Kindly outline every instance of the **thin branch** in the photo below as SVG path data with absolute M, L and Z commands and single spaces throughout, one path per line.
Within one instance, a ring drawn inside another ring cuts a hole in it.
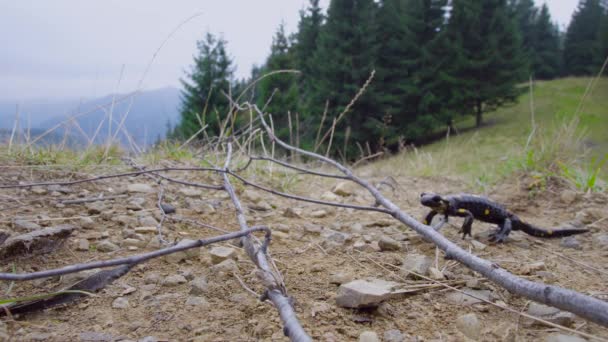
M 388 209 L 390 215 L 411 228 L 441 249 L 451 258 L 458 261 L 469 268 L 481 274 L 493 282 L 513 293 L 541 303 L 574 313 L 579 316 L 604 326 L 608 326 L 608 303 L 584 294 L 571 290 L 559 287 L 531 281 L 515 276 L 498 265 L 478 257 L 468 252 L 449 240 L 429 226 L 419 222 L 404 212 L 400 208 L 383 196 L 378 190 L 365 180 L 353 175 L 352 171 L 336 161 L 318 154 L 297 148 L 289 145 L 273 135 L 257 106 L 253 105 L 260 118 L 261 123 L 271 138 L 287 150 L 292 150 L 307 156 L 318 159 L 335 167 L 352 180 L 370 192 L 378 204 Z
M 29 273 L 23 273 L 19 274 L 13 273 L 0 273 L 0 280 L 15 281 L 23 281 L 62 275 L 92 269 L 109 267 L 121 265 L 134 265 L 150 259 L 155 258 L 174 253 L 215 243 L 245 236 L 253 232 L 260 231 L 264 231 L 266 235 L 264 243 L 261 247 L 264 251 L 270 241 L 271 235 L 270 229 L 264 226 L 257 226 L 240 231 L 205 239 L 201 239 L 181 244 L 151 252 L 123 258 L 72 265 L 55 269 Z

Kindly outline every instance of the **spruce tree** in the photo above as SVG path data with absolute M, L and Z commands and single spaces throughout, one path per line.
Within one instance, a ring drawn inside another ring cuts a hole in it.
M 327 100 L 329 104 L 328 111 L 329 119 L 326 123 L 325 130 L 328 122 L 344 110 L 368 78 L 374 67 L 374 60 L 376 53 L 376 41 L 374 33 L 374 18 L 376 11 L 374 0 L 331 0 L 329 7 L 326 21 L 321 30 L 318 46 L 314 59 L 315 71 L 318 79 L 314 83 L 313 100 L 316 108 L 323 108 Z M 382 128 L 379 124 L 382 120 L 374 105 L 374 99 L 369 92 L 360 97 L 350 113 L 344 117 L 334 134 L 334 146 L 341 146 L 336 150 L 341 150 L 349 131 L 352 132 L 350 142 L 358 142 L 362 144 L 368 142 L 372 145 L 378 145 L 377 134 Z M 358 150 L 351 148 L 353 153 Z M 320 119 L 320 115 L 315 118 Z
M 187 75 L 187 79 L 181 79 L 183 89 L 182 93 L 181 118 L 179 123 L 175 128 L 173 136 L 177 138 L 187 139 L 200 130 L 203 126 L 207 125 L 206 131 L 212 134 L 219 134 L 221 120 L 229 113 L 229 101 L 222 92 L 230 94 L 230 83 L 233 74 L 232 61 L 227 54 L 225 47 L 226 43 L 223 39 L 216 39 L 211 33 L 207 33 L 205 39 L 197 42 L 198 55 L 194 57 L 194 64 Z
M 266 106 L 265 111 L 272 114 L 276 130 L 276 134 L 281 138 L 287 138 L 289 133 L 288 118 L 288 111 L 293 115 L 297 111 L 298 97 L 298 91 L 296 77 L 293 73 L 280 73 L 274 75 L 268 76 L 261 80 L 258 89 L 259 95 L 257 103 L 260 108 Z M 290 44 L 284 30 L 284 24 L 281 24 L 274 36 L 270 54 L 263 69 L 263 73 L 267 73 L 278 70 L 294 69 L 295 65 L 295 61 L 292 50 L 290 50 Z
M 293 47 L 295 56 L 295 62 L 296 66 L 302 73 L 299 80 L 302 97 L 305 98 L 309 96 L 313 88 L 312 84 L 316 77 L 313 57 L 317 49 L 318 38 L 324 18 L 322 11 L 319 5 L 319 0 L 311 0 L 308 9 L 300 12 L 300 20 L 298 24 L 298 31 L 296 34 L 296 42 Z
M 601 21 L 603 14 L 603 9 L 600 4 L 599 0 L 580 0 L 578 7 L 574 13 L 567 30 L 564 45 L 564 66 L 566 74 L 575 76 L 590 75 L 597 73 L 597 39 Z
M 458 79 L 457 93 L 453 96 L 455 103 L 460 112 L 474 114 L 477 127 L 481 126 L 483 112 L 492 110 L 503 104 L 515 101 L 519 93 L 516 83 L 523 78 L 522 74 L 525 64 L 522 56 L 520 38 L 515 22 L 510 18 L 506 0 L 454 0 L 448 30 L 449 38 L 455 45 L 453 69 L 450 76 Z
M 561 68 L 561 54 L 559 36 L 559 31 L 556 25 L 551 22 L 549 10 L 546 4 L 543 4 L 534 24 L 535 40 L 531 62 L 534 77 L 538 79 L 551 79 L 558 76 Z
M 534 4 L 534 0 L 514 0 L 510 2 L 511 12 L 515 19 L 521 40 L 523 57 L 527 63 L 526 67 L 529 71 L 524 76 L 527 80 L 527 76 L 532 72 L 533 62 L 537 57 L 538 50 L 536 48 L 538 41 L 536 26 L 538 11 Z
M 595 61 L 596 69 L 600 70 L 608 56 L 608 1 L 605 1 L 605 4 L 603 5 L 604 11 L 598 31 L 596 42 L 596 56 Z

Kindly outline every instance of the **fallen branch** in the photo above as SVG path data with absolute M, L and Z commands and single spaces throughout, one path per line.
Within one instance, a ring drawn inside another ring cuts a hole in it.
M 447 256 L 459 262 L 513 293 L 541 303 L 571 312 L 581 317 L 604 326 L 608 328 L 608 303 L 584 294 L 571 290 L 559 287 L 531 281 L 520 278 L 503 269 L 498 265 L 478 257 L 468 252 L 449 240 L 429 226 L 419 222 L 403 211 L 380 193 L 381 192 L 365 180 L 354 175 L 351 170 L 330 158 L 289 145 L 276 137 L 264 119 L 264 115 L 256 105 L 247 104 L 256 111 L 264 128 L 271 139 L 287 150 L 296 152 L 317 159 L 335 167 L 351 180 L 370 192 L 378 204 L 387 209 L 390 215 L 411 228 L 445 252 Z

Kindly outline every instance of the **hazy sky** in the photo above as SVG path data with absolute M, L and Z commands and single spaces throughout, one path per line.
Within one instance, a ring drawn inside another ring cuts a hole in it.
M 183 25 L 167 42 L 157 55 L 143 83 L 144 90 L 168 86 L 179 86 L 178 80 L 190 66 L 196 49 L 196 41 L 202 38 L 205 32 L 221 33 L 228 42 L 228 50 L 237 65 L 236 76 L 240 78 L 248 76 L 253 65 L 263 63 L 268 53 L 273 34 L 281 21 L 285 22 L 288 33 L 296 30 L 300 10 L 308 5 L 308 0 L 225 0 L 221 1 L 203 0 L 160 1 L 138 0 L 52 0 L 0 0 L 0 99 L 20 101 L 29 98 L 73 98 L 102 96 L 115 91 L 128 92 L 135 89 L 154 53 L 172 30 L 188 17 L 200 12 L 202 14 Z M 567 24 L 579 0 L 546 0 L 553 18 L 563 26 Z M 321 0 L 322 7 L 326 7 L 330 0 Z M 125 73 L 120 78 L 123 64 Z M 542 4 L 543 0 L 536 0 L 537 4 Z

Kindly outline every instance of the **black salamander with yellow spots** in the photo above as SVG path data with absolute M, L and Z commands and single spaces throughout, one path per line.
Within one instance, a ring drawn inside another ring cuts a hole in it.
M 532 236 L 546 238 L 555 238 L 584 233 L 588 231 L 587 229 L 566 229 L 552 230 L 539 228 L 524 222 L 515 215 L 507 210 L 503 206 L 484 197 L 467 194 L 462 194 L 441 196 L 434 193 L 421 193 L 420 200 L 423 205 L 431 208 L 431 210 L 426 216 L 424 220 L 424 224 L 430 225 L 434 217 L 438 214 L 442 214 L 445 218 L 441 225 L 435 228 L 437 230 L 447 221 L 449 216 L 465 217 L 461 230 L 464 239 L 467 235 L 471 236 L 471 228 L 474 219 L 498 225 L 499 229 L 491 234 L 490 241 L 498 243 L 504 242 L 509 234 L 513 230 L 520 230 Z

